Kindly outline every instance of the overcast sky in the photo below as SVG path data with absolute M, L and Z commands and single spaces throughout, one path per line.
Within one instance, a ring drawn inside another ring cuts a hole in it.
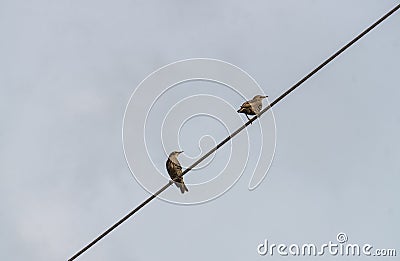
M 318 1 L 314 0 L 246 1 L 96 1 L 92 0 L 74 1 L 22 1 L 0 0 L 0 197 L 1 207 L 0 260 L 66 260 L 150 195 L 133 178 L 124 156 L 122 137 L 124 111 L 131 95 L 142 80 L 158 68 L 179 60 L 197 57 L 218 59 L 234 64 L 249 73 L 260 85 L 263 91 L 273 100 L 334 52 L 396 5 L 399 1 L 363 0 Z M 81 256 L 79 260 L 276 260 L 283 257 L 258 255 L 256 246 L 266 239 L 275 244 L 309 243 L 322 244 L 335 241 L 338 232 L 346 232 L 350 243 L 370 244 L 377 248 L 395 248 L 400 256 L 400 211 L 398 202 L 400 177 L 399 150 L 400 115 L 398 107 L 400 95 L 398 83 L 400 48 L 400 15 L 399 11 L 335 60 L 275 107 L 276 137 L 275 156 L 266 178 L 255 191 L 247 191 L 252 168 L 245 170 L 238 182 L 225 195 L 205 204 L 185 206 L 155 200 Z M 199 135 L 193 136 L 193 148 L 187 139 L 200 128 L 194 124 L 187 126 L 182 138 L 190 156 L 196 157 Z M 160 159 L 150 173 L 164 167 L 165 155 L 159 144 L 152 144 L 149 149 Z M 228 94 L 223 97 L 235 108 L 243 102 L 238 95 Z M 220 165 L 204 167 L 204 172 L 213 173 L 220 171 Z M 258 135 L 258 124 L 249 127 L 249 137 Z M 360 260 L 368 257 L 327 257 L 331 259 Z M 196 83 L 192 88 L 196 93 L 204 91 L 202 84 Z M 308 260 L 310 257 L 285 257 L 291 260 Z M 214 137 L 217 143 L 224 134 L 215 132 Z M 216 87 L 214 95 L 221 96 L 225 93 Z M 225 159 L 227 149 L 218 156 Z

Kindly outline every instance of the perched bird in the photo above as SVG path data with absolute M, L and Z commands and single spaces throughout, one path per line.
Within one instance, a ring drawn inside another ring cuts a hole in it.
M 254 96 L 252 100 L 247 101 L 242 104 L 240 108 L 237 112 L 240 113 L 244 113 L 248 119 L 249 120 L 251 119 L 247 116 L 250 115 L 256 115 L 261 111 L 262 107 L 262 99 L 263 99 L 269 96 L 257 95 L 255 96 Z
M 175 185 L 179 188 L 180 188 L 181 193 L 183 193 L 188 190 L 188 189 L 184 183 L 182 175 L 182 168 L 177 158 L 179 154 L 183 152 L 184 151 L 175 151 L 171 153 L 170 154 L 166 162 L 166 166 L 168 173 L 170 177 L 175 183 Z

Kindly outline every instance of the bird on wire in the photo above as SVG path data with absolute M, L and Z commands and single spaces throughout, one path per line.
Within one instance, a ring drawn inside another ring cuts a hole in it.
M 269 96 L 257 95 L 255 96 L 254 96 L 252 100 L 247 101 L 242 104 L 240 108 L 237 112 L 240 113 L 244 113 L 246 116 L 249 121 L 251 119 L 247 116 L 250 115 L 258 115 L 260 112 L 262 108 L 262 101 L 263 99 L 268 97 Z
M 182 194 L 186 191 L 188 192 L 188 189 L 184 183 L 184 181 L 182 175 L 182 168 L 177 158 L 179 154 L 180 154 L 184 151 L 175 151 L 171 153 L 170 154 L 166 162 L 166 165 L 167 171 L 170 177 L 174 182 L 177 187 L 181 189 L 180 190 Z

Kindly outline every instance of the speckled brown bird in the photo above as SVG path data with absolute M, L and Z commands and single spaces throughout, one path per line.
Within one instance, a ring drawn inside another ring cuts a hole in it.
M 167 171 L 170 177 L 174 182 L 177 187 L 181 189 L 180 190 L 182 194 L 186 191 L 188 192 L 188 189 L 184 183 L 184 181 L 182 175 L 182 168 L 177 158 L 179 154 L 183 152 L 184 151 L 175 151 L 171 153 L 170 154 L 166 162 L 166 165 Z
M 237 112 L 240 113 L 244 113 L 246 116 L 249 121 L 251 119 L 247 116 L 250 115 L 256 115 L 261 111 L 262 107 L 262 100 L 269 96 L 257 95 L 255 96 L 254 96 L 252 100 L 247 101 L 242 104 L 240 108 Z

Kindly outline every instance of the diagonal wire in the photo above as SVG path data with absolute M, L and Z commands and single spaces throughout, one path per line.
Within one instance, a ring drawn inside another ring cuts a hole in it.
M 265 108 L 257 115 L 252 118 L 222 141 L 212 149 L 200 158 L 190 166 L 182 172 L 182 176 L 184 175 L 204 160 L 239 133 L 248 126 L 254 121 L 293 91 L 297 88 L 303 83 L 310 78 L 321 69 L 338 56 L 382 22 L 390 16 L 400 8 L 400 4 L 396 6 L 374 23 L 367 28 L 339 50 L 332 55 L 317 67 L 295 84 L 292 87 L 282 94 Z M 174 183 L 171 179 L 169 182 L 156 192 L 125 216 L 104 232 L 87 245 L 68 260 L 71 261 L 75 259 L 99 241 L 109 233 L 121 224 L 146 205 Z

